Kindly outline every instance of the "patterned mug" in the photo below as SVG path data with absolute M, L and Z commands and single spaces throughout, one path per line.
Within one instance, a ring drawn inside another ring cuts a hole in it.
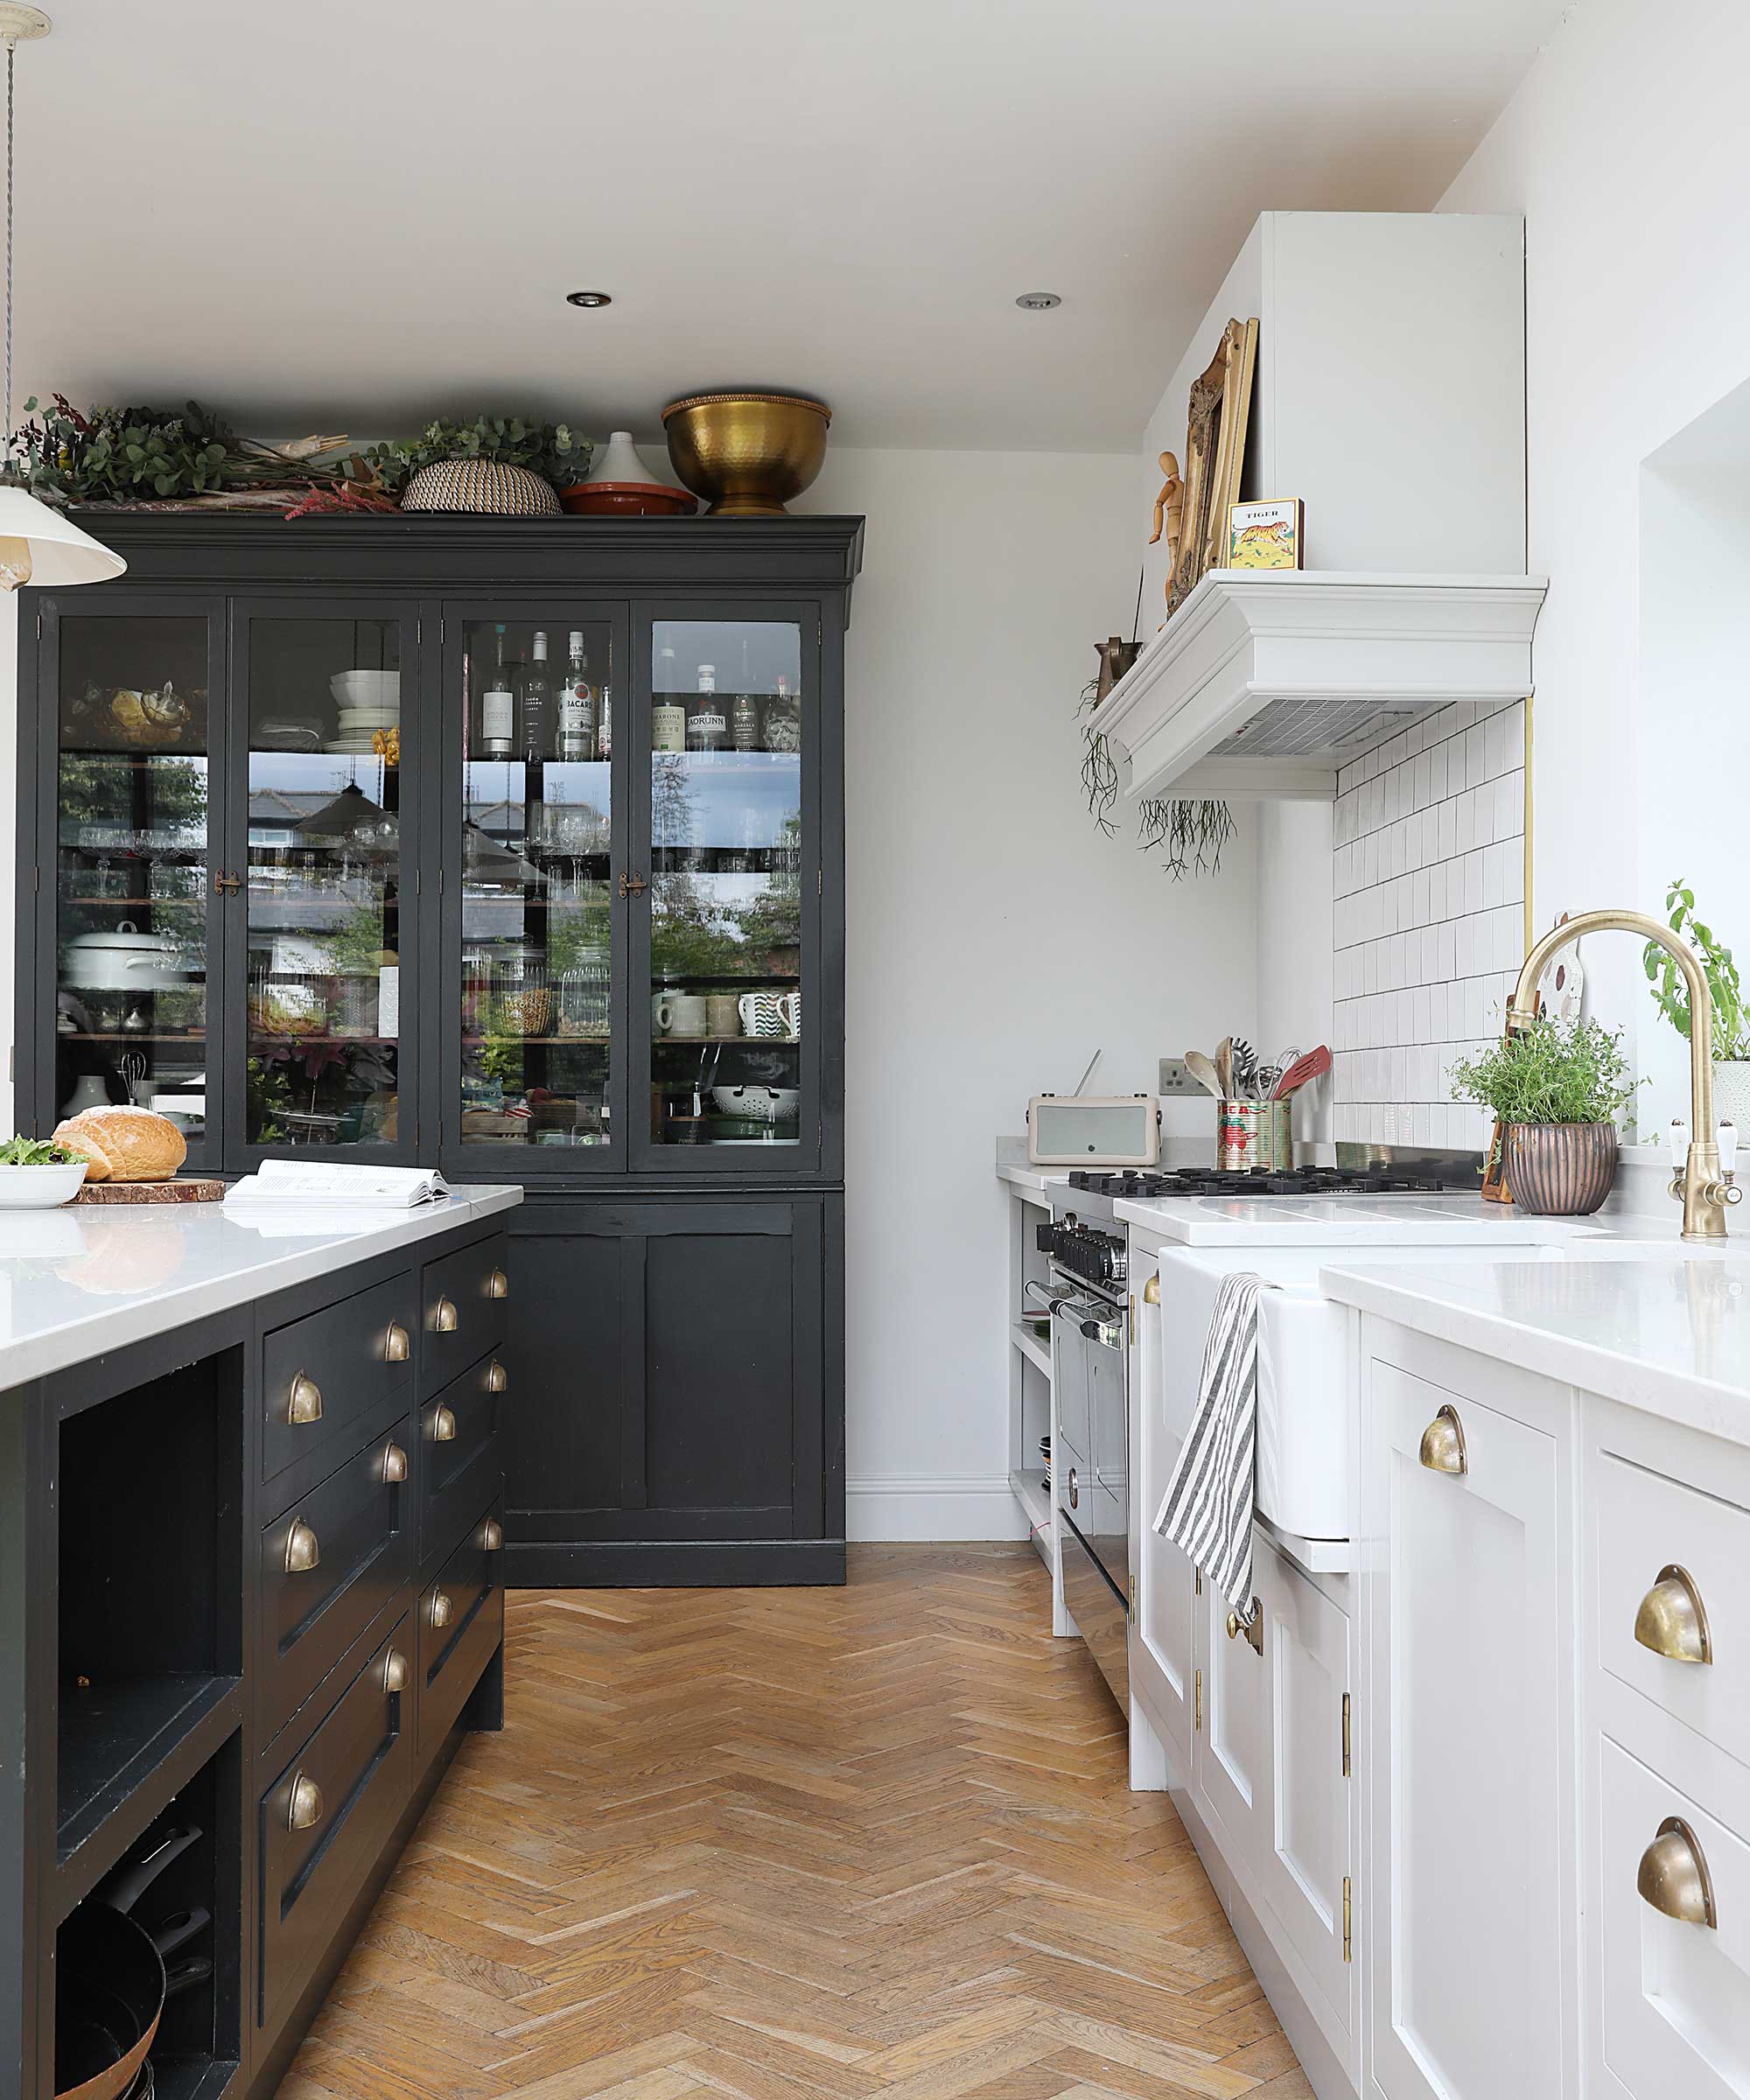
M 783 995 L 762 990 L 740 995 L 738 1004 L 742 1032 L 749 1037 L 783 1038 L 791 1032 Z

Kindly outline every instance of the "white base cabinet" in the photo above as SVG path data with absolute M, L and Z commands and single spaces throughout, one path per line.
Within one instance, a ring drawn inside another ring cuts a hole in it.
M 1555 2100 L 1576 2090 L 1573 1828 L 1577 1791 L 1569 1673 L 1574 1624 L 1564 1574 L 1572 1569 L 1564 1479 L 1570 1432 L 1566 1396 L 1455 1350 L 1384 1331 L 1363 1357 L 1362 1614 L 1366 1629 L 1369 1827 L 1368 2091 L 1383 2100 Z

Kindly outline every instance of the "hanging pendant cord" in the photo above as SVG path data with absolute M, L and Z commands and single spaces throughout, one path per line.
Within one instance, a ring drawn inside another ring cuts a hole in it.
M 12 411 L 13 394 L 13 315 L 14 126 L 14 79 L 16 41 L 10 37 L 6 40 L 6 172 L 4 366 L 5 420 L 4 438 L 4 465 L 10 470 L 13 439 Z

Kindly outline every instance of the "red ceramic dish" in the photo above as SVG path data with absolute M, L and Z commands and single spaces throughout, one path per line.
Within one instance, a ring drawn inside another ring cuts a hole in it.
M 604 480 L 575 484 L 557 491 L 564 510 L 570 514 L 660 516 L 691 515 L 697 508 L 697 500 L 685 489 L 666 485 Z

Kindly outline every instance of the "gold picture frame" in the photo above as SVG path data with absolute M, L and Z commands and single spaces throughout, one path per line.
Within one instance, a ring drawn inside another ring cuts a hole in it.
M 1225 549 L 1228 514 L 1240 495 L 1260 323 L 1255 318 L 1228 321 L 1210 366 L 1193 382 L 1188 404 L 1182 525 L 1167 578 L 1166 606 L 1169 618 L 1212 567 L 1220 566 Z

